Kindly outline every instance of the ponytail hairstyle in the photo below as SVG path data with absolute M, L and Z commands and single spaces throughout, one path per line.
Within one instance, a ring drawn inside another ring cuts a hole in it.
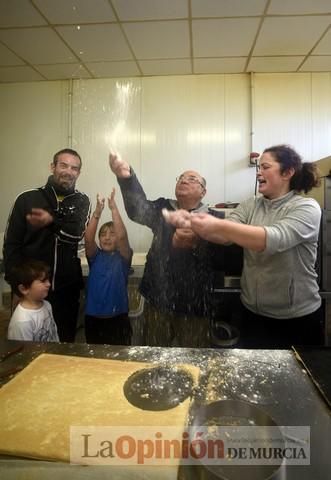
M 290 180 L 290 189 L 299 192 L 303 191 L 306 195 L 312 188 L 319 186 L 320 184 L 319 172 L 316 163 L 312 162 L 303 162 L 301 156 L 291 147 L 287 145 L 277 145 L 265 149 L 263 153 L 270 153 L 273 158 L 280 164 L 280 172 L 283 173 L 288 171 L 293 167 L 294 173 Z

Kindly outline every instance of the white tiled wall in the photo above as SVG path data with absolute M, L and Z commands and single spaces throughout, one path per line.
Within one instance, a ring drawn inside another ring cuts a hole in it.
M 254 169 L 248 167 L 249 151 L 257 151 L 276 143 L 291 143 L 308 160 L 314 160 L 331 154 L 331 73 L 302 73 L 298 74 L 208 75 L 85 80 L 0 85 L 0 160 L 1 164 L 0 187 L 1 196 L 0 213 L 0 231 L 4 231 L 9 210 L 16 195 L 22 190 L 43 184 L 48 174 L 52 154 L 57 150 L 70 144 L 80 152 L 83 158 L 83 169 L 77 186 L 89 194 L 94 202 L 97 192 L 107 195 L 117 183 L 108 166 L 107 158 L 110 147 L 116 149 L 132 164 L 144 186 L 148 197 L 173 196 L 176 175 L 188 168 L 198 169 L 207 179 L 206 201 L 210 204 L 239 201 L 254 193 Z M 147 251 L 152 236 L 147 229 L 128 220 L 124 215 L 134 251 Z M 123 206 L 119 193 L 116 198 L 123 213 Z

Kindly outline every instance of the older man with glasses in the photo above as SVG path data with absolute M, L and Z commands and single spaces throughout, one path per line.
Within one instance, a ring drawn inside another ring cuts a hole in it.
M 140 287 L 140 293 L 145 298 L 143 344 L 157 346 L 202 347 L 209 346 L 208 298 L 211 288 L 213 267 L 221 257 L 219 247 L 198 238 L 191 229 L 176 228 L 167 223 L 162 214 L 162 209 L 174 210 L 183 209 L 192 212 L 207 212 L 209 207 L 201 202 L 206 193 L 206 180 L 197 172 L 192 170 L 186 171 L 176 179 L 175 199 L 159 198 L 155 200 L 148 200 L 143 189 L 130 165 L 118 156 L 110 153 L 109 164 L 111 169 L 117 177 L 123 197 L 126 211 L 130 219 L 151 229 L 153 233 L 153 240 L 148 254 L 144 272 Z

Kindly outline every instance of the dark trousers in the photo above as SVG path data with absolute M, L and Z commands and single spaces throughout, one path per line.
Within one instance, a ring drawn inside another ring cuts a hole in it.
M 308 315 L 296 318 L 282 319 L 267 317 L 255 314 L 242 306 L 242 315 L 240 331 L 240 347 L 246 348 L 285 349 L 289 349 L 294 345 L 324 345 L 324 339 L 323 328 L 324 324 L 324 310 L 322 306 L 314 312 Z
M 48 300 L 52 306 L 54 319 L 57 326 L 60 342 L 68 342 L 73 343 L 75 339 L 77 322 L 79 310 L 79 304 L 81 285 L 79 284 L 76 284 L 63 288 L 54 291 L 50 291 L 46 300 Z
M 105 318 L 86 315 L 85 318 L 85 334 L 87 343 L 98 344 L 125 345 L 131 345 L 131 328 L 130 321 L 127 314 L 123 314 L 118 316 Z

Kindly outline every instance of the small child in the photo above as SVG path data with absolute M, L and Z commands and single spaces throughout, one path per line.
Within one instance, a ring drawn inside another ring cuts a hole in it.
M 132 251 L 130 247 L 126 230 L 115 201 L 115 190 L 114 188 L 107 202 L 112 214 L 112 222 L 105 223 L 99 228 L 99 248 L 95 241 L 95 237 L 98 223 L 105 205 L 105 199 L 97 195 L 97 202 L 96 207 L 85 232 L 85 250 L 90 270 L 87 285 L 87 294 L 85 312 L 85 333 L 87 343 L 122 345 L 130 345 L 132 332 L 128 315 L 129 306 L 127 288 L 128 278 L 132 257 Z
M 49 267 L 43 262 L 30 259 L 12 269 L 11 286 L 13 291 L 19 298 L 19 302 L 11 318 L 8 328 L 8 339 L 13 340 L 23 340 L 39 342 L 59 342 L 59 338 L 50 303 L 44 299 L 47 297 L 50 286 L 49 275 Z

